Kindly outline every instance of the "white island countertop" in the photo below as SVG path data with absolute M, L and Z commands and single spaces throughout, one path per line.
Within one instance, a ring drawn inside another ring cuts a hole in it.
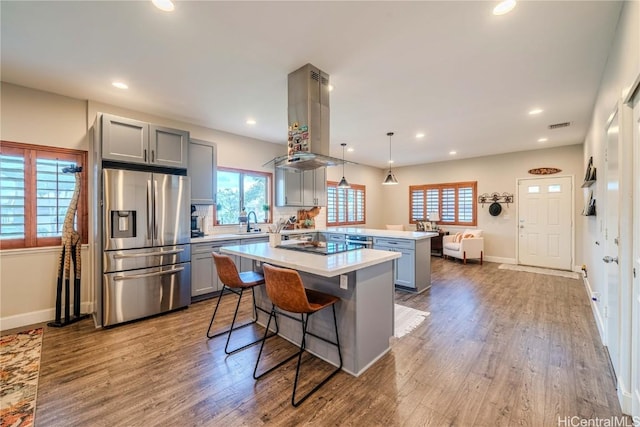
M 400 231 L 392 230 L 373 229 L 354 227 L 330 227 L 319 231 L 334 233 L 342 233 L 352 235 L 358 235 L 376 237 L 416 240 L 428 239 L 439 236 L 437 232 Z
M 396 259 L 401 257 L 402 253 L 369 249 L 358 249 L 330 255 L 323 255 L 270 247 L 268 243 L 257 243 L 247 245 L 223 246 L 220 252 L 239 256 L 258 261 L 265 262 L 279 266 L 326 277 L 333 277 Z
M 437 232 L 402 231 L 349 227 L 330 227 L 323 229 L 309 229 L 283 230 L 281 234 L 286 235 L 292 235 L 318 232 L 339 233 L 376 237 L 416 240 L 428 239 L 439 236 Z M 203 243 L 230 240 L 245 239 L 263 237 L 268 237 L 268 234 L 264 232 L 251 232 L 249 233 L 236 233 L 216 234 L 195 238 L 191 238 L 191 243 Z

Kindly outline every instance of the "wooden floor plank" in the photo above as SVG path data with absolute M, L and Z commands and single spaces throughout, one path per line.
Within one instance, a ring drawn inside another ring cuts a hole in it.
M 601 345 L 585 289 L 580 280 L 498 269 L 495 263 L 463 263 L 432 258 L 432 289 L 419 295 L 396 291 L 396 303 L 432 313 L 421 325 L 401 339 L 392 339 L 392 350 L 358 378 L 341 372 L 297 409 L 289 405 L 295 364 L 290 364 L 258 381 L 251 378 L 258 350 L 256 346 L 229 356 L 224 354 L 225 337 L 206 340 L 205 333 L 216 300 L 198 302 L 184 310 L 105 330 L 96 330 L 90 319 L 62 328 L 45 327 L 36 417 L 38 426 L 254 425 L 387 426 L 442 425 L 557 425 L 559 417 L 621 416 L 605 349 Z M 275 338 L 269 342 L 266 363 L 272 362 L 296 350 L 284 340 Z M 308 357 L 303 385 L 317 378 L 323 362 Z M 235 304 L 235 296 L 223 297 L 221 323 L 228 322 Z M 234 337 L 234 344 L 262 334 L 260 326 L 250 326 Z M 243 320 L 250 316 L 250 297 L 242 302 Z

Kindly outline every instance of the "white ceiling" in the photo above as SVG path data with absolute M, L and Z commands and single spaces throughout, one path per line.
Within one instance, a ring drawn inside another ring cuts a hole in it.
M 512 13 L 495 17 L 491 11 L 498 2 L 399 2 L 321 1 L 279 2 L 263 1 L 203 2 L 177 0 L 174 13 L 159 12 L 149 1 L 61 2 L 1 1 L 1 80 L 82 99 L 89 99 L 173 118 L 271 142 L 284 143 L 287 130 L 287 74 L 309 62 L 328 73 L 335 88 L 331 95 L 331 154 L 340 158 L 342 141 L 356 150 L 345 159 L 385 168 L 389 154 L 388 131 L 394 131 L 392 154 L 396 166 L 451 160 L 449 151 L 456 150 L 461 158 L 583 143 L 621 7 L 621 2 L 597 1 L 520 1 Z M 570 121 L 571 127 L 549 131 L 547 125 Z M 125 92 L 110 85 L 115 80 L 125 81 L 130 87 Z M 545 111 L 533 117 L 527 112 L 537 106 Z M 258 122 L 252 127 L 245 123 L 250 116 Z M 427 134 L 421 141 L 414 137 L 418 131 Z M 536 142 L 546 136 L 549 142 Z

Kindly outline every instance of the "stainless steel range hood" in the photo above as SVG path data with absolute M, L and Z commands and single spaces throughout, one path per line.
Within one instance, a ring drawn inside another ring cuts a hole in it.
M 322 167 L 340 165 L 344 161 L 329 156 L 330 142 L 329 75 L 311 64 L 307 64 L 288 75 L 288 131 L 287 154 L 274 159 L 266 164 L 274 163 L 275 167 L 302 170 L 310 170 Z

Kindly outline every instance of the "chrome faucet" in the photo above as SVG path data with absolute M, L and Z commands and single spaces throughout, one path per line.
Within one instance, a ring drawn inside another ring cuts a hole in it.
M 247 215 L 247 232 L 251 232 L 250 220 L 251 214 L 253 214 L 254 220 L 254 224 L 257 224 L 257 217 L 255 212 L 254 211 L 250 211 Z

